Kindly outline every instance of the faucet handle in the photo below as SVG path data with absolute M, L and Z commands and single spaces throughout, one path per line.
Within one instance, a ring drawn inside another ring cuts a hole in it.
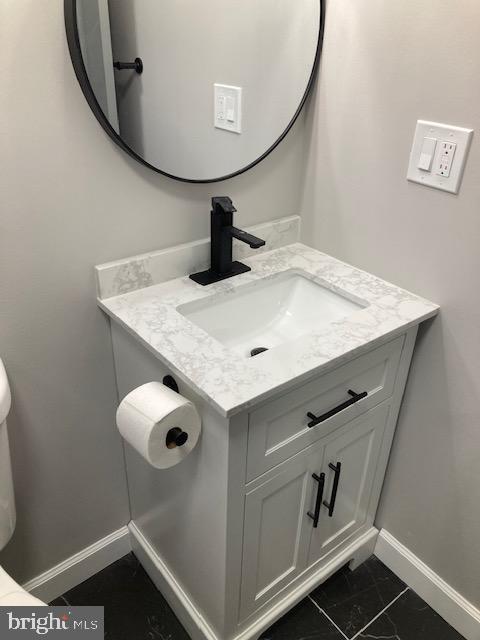
M 226 214 L 233 213 L 237 211 L 230 197 L 225 196 L 221 197 L 212 197 L 212 208 L 214 213 L 221 214 Z

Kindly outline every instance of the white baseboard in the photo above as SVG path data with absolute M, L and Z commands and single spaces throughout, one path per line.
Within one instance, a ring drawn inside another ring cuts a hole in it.
M 221 637 L 209 623 L 204 615 L 196 606 L 164 562 L 159 556 L 134 522 L 130 522 L 129 527 L 132 538 L 132 549 L 142 565 L 167 601 L 188 633 L 192 640 L 221 640 Z M 378 533 L 376 528 L 372 527 L 348 545 L 339 553 L 319 569 L 312 571 L 274 604 L 261 611 L 245 626 L 238 628 L 238 632 L 232 640 L 253 640 L 257 638 L 276 621 L 343 565 L 354 559 L 358 563 L 364 560 L 372 554 Z
M 131 521 L 128 526 L 131 537 L 131 544 L 133 551 L 152 580 L 174 611 L 177 617 L 193 640 L 218 640 L 218 636 L 192 601 L 166 565 L 158 555 L 135 523 Z
M 379 534 L 375 549 L 375 555 L 389 568 L 396 574 L 454 628 L 468 640 L 480 640 L 480 610 L 462 596 L 407 548 L 386 530 L 382 529 Z
M 24 589 L 41 600 L 47 603 L 58 597 L 130 552 L 131 548 L 128 528 L 125 526 L 101 539 L 23 585 Z

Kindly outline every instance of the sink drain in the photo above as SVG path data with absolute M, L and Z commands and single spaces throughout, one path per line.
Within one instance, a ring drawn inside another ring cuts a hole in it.
M 252 349 L 250 352 L 250 356 L 253 357 L 268 350 L 268 348 L 264 347 L 259 347 Z

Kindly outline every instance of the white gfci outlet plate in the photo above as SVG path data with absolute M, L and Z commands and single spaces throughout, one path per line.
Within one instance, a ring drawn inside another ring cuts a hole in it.
M 418 120 L 411 152 L 407 177 L 409 181 L 414 182 L 452 193 L 458 193 L 469 149 L 473 135 L 473 129 L 462 128 L 429 121 Z

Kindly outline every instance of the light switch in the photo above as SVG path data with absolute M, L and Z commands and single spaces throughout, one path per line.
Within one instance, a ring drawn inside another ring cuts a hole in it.
M 242 131 L 242 88 L 228 85 L 214 84 L 214 127 L 220 129 L 240 134 Z
M 407 177 L 409 181 L 415 182 L 452 193 L 458 193 L 469 149 L 473 135 L 473 130 L 429 121 L 418 120 L 411 152 Z
M 432 164 L 435 152 L 437 142 L 436 138 L 424 137 L 419 161 L 418 168 L 423 171 L 430 171 Z
M 233 97 L 232 96 L 228 96 L 226 100 L 226 118 L 228 122 L 233 123 L 235 122 L 235 101 Z

